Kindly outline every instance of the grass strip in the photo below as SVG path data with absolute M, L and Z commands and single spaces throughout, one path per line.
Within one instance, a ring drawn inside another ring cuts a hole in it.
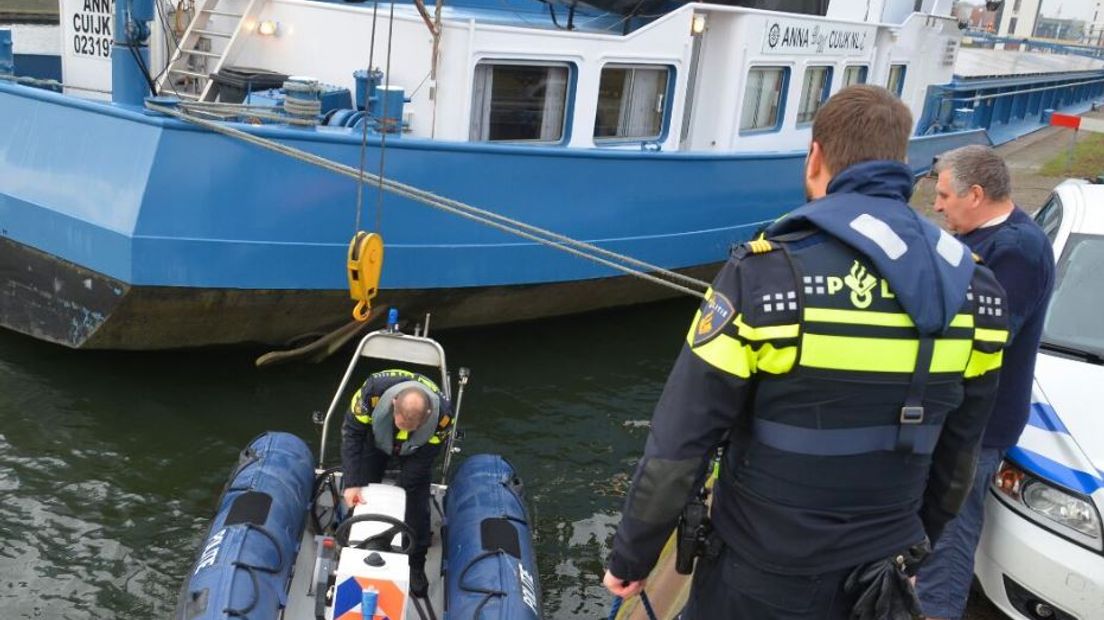
M 1040 175 L 1055 177 L 1068 177 L 1095 178 L 1104 174 L 1104 134 L 1092 133 L 1079 138 L 1073 149 L 1071 158 L 1068 149 L 1056 155 L 1044 164 L 1040 171 Z

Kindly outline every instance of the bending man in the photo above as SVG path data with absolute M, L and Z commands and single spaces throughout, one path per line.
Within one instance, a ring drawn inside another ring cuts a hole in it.
M 399 467 L 399 484 L 406 492 L 406 520 L 416 534 L 410 561 L 411 592 L 417 596 L 426 596 L 428 581 L 424 570 L 427 552 L 430 542 L 430 487 L 433 464 L 451 424 L 451 405 L 435 383 L 422 375 L 403 370 L 391 369 L 372 374 L 354 395 L 343 424 L 342 457 L 345 501 L 350 507 L 361 501 L 361 486 L 381 481 L 389 460 L 396 459 Z

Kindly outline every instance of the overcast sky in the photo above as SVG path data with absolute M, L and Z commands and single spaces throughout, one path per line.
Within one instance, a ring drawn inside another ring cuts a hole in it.
M 1041 13 L 1049 17 L 1058 17 L 1080 19 L 1091 21 L 1093 14 L 1096 2 L 1095 0 L 1043 0 Z

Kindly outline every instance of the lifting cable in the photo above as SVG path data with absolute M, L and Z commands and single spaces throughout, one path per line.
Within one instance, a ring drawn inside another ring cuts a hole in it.
M 354 233 L 349 245 L 346 271 L 351 299 L 358 301 L 352 312 L 355 323 L 366 323 L 372 315 L 371 301 L 377 294 L 383 259 L 384 247 L 380 230 L 381 225 L 378 200 L 375 229 L 371 234 L 361 231 L 361 219 L 363 204 L 363 182 L 357 181 Z M 377 28 L 378 0 L 374 0 L 373 5 L 369 55 L 365 78 L 365 93 L 359 163 L 360 177 L 365 173 L 368 129 L 368 98 L 372 95 L 367 86 L 373 77 L 374 53 Z
M 383 180 L 385 176 L 385 155 L 387 143 L 387 135 L 393 130 L 402 132 L 402 119 L 398 118 L 395 128 L 381 125 L 380 140 L 379 165 L 379 182 L 377 186 L 376 207 L 376 225 L 378 233 L 382 225 Z M 387 95 L 383 97 L 380 122 L 385 125 L 391 122 L 387 108 L 390 98 L 390 88 L 391 64 L 395 1 L 391 0 L 389 17 L 387 49 L 384 78 L 384 90 Z M 367 126 L 367 121 L 365 121 L 365 129 Z
M 373 5 L 369 58 L 366 73 L 366 80 L 370 80 L 372 74 L 374 61 L 374 53 L 378 7 L 378 0 L 374 0 Z M 366 164 L 366 152 L 368 129 L 367 117 L 365 115 L 363 123 L 360 150 L 359 169 L 363 175 Z M 361 216 L 363 201 L 363 183 L 357 182 L 356 213 L 354 228 L 354 234 L 360 231 Z M 370 94 L 365 87 L 365 109 L 368 105 L 367 99 Z M 377 234 L 380 222 L 377 221 Z M 367 114 L 366 108 L 363 113 Z
M 384 245 L 382 237 L 382 220 L 383 180 L 388 127 L 382 127 L 379 154 L 379 177 L 381 181 L 377 187 L 375 227 L 372 233 L 363 232 L 359 227 L 363 205 L 363 182 L 359 180 L 365 176 L 368 127 L 370 119 L 366 109 L 361 119 L 362 129 L 360 152 L 360 164 L 357 187 L 356 218 L 353 237 L 349 245 L 347 267 L 348 284 L 351 298 L 357 302 L 352 313 L 354 321 L 362 324 L 367 323 L 372 316 L 371 301 L 378 294 L 384 251 Z M 373 15 L 368 67 L 365 77 L 365 108 L 369 107 L 369 96 L 379 97 L 374 87 L 370 93 L 366 85 L 374 80 L 373 69 L 378 10 L 378 0 L 373 2 Z M 389 90 L 394 18 L 394 0 L 391 0 L 387 44 L 385 92 Z M 377 123 L 388 123 L 387 108 L 389 97 L 383 97 L 381 116 Z M 398 126 L 401 132 L 401 118 Z
M 431 192 L 339 163 L 220 123 L 206 120 L 176 109 L 146 101 L 146 107 L 151 110 L 255 145 L 357 180 L 361 183 L 372 182 L 394 194 L 426 205 L 559 250 L 621 272 L 694 297 L 705 299 L 710 283 L 538 227 L 457 201 L 439 196 Z

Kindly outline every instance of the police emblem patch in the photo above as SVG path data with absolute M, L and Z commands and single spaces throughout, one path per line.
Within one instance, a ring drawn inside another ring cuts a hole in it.
M 700 317 L 694 328 L 693 346 L 699 346 L 708 342 L 718 335 L 723 329 L 727 325 L 734 319 L 735 313 L 732 303 L 722 294 L 714 291 L 711 296 L 702 306 L 700 312 Z
M 876 278 L 869 274 L 866 268 L 857 260 L 855 260 L 849 274 L 843 278 L 843 282 L 851 289 L 850 299 L 853 305 L 858 308 L 866 308 L 870 306 L 872 299 L 872 292 L 878 282 Z

